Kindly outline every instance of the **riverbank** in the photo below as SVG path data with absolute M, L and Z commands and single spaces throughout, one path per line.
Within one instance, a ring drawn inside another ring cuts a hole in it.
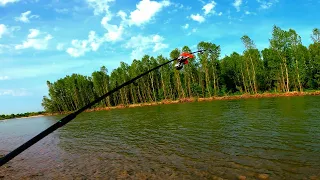
M 23 117 L 19 117 L 15 119 L 29 118 L 32 118 L 45 116 L 47 115 L 41 114 L 39 115 L 35 115 Z
M 200 98 L 194 97 L 188 98 L 184 98 L 177 100 L 173 100 L 167 99 L 157 102 L 142 103 L 136 104 L 130 104 L 126 105 L 122 104 L 116 106 L 108 107 L 102 107 L 92 108 L 85 111 L 86 112 L 90 112 L 107 110 L 118 109 L 129 108 L 133 108 L 147 106 L 152 106 L 164 104 L 175 104 L 179 103 L 196 102 L 208 101 L 223 100 L 234 100 L 241 99 L 262 98 L 283 97 L 301 96 L 305 96 L 309 95 L 314 96 L 320 95 L 320 91 L 312 91 L 302 92 L 292 91 L 294 92 L 278 93 L 271 93 L 265 92 L 267 93 L 251 94 L 233 95 L 219 96 L 215 96 L 207 98 Z M 49 113 L 43 112 L 40 114 L 22 117 L 16 117 L 19 118 L 31 118 L 36 117 L 49 116 L 62 115 L 71 113 L 72 112 L 53 113 Z
M 194 97 L 188 98 L 184 98 L 177 100 L 173 100 L 167 99 L 157 102 L 142 103 L 136 104 L 130 104 L 126 105 L 122 104 L 117 106 L 107 107 L 99 107 L 86 110 L 85 112 L 90 112 L 108 110 L 118 109 L 129 108 L 133 108 L 147 106 L 154 106 L 164 104 L 175 104 L 179 103 L 198 102 L 208 101 L 223 100 L 236 100 L 241 99 L 262 98 L 267 98 L 282 97 L 303 96 L 307 96 L 307 95 L 311 96 L 315 96 L 320 95 L 320 91 L 304 92 L 300 92 L 292 91 L 294 92 L 278 93 L 270 93 L 250 94 L 235 95 L 223 96 L 217 96 L 206 98 L 200 98 Z M 46 113 L 43 115 L 49 116 L 65 114 L 68 114 L 72 112 L 64 112 L 62 113 Z
M 16 114 L 4 115 L 0 115 L 0 121 L 11 119 L 29 118 L 38 117 L 44 116 L 49 114 L 48 113 L 42 112 L 28 112 L 26 113 Z

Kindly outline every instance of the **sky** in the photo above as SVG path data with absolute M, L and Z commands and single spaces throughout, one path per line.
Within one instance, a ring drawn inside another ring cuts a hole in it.
M 73 73 L 78 73 L 89 76 L 94 71 L 99 70 L 102 65 L 106 66 L 109 72 L 118 67 L 121 61 L 131 64 L 134 58 L 138 59 L 147 54 L 156 56 L 161 54 L 168 57 L 171 50 L 187 45 L 195 51 L 197 43 L 204 41 L 214 43 L 221 46 L 221 58 L 234 52 L 243 53 L 244 47 L 240 39 L 244 35 L 248 35 L 255 43 L 259 50 L 269 47 L 273 24 L 285 30 L 292 28 L 301 36 L 303 44 L 307 46 L 311 43 L 310 35 L 313 28 L 320 28 L 319 15 L 320 0 L 217 0 L 213 1 L 199 0 L 101 0 L 0 0 L 0 114 L 5 114 L 42 111 L 41 103 L 43 97 L 48 95 L 47 81 L 53 82 Z

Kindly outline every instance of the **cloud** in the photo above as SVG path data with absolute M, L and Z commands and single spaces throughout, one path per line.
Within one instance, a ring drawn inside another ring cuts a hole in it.
M 216 5 L 216 3 L 217 2 L 213 1 L 209 3 L 205 5 L 204 5 L 202 9 L 204 10 L 204 14 L 207 15 L 210 13 L 216 14 L 215 13 L 214 9 Z
M 179 3 L 171 2 L 169 3 L 171 4 L 176 8 L 180 8 L 180 9 L 184 8 L 184 5 Z
M 198 22 L 201 23 L 205 21 L 205 17 L 210 16 L 208 15 L 212 14 L 220 16 L 222 15 L 222 12 L 217 13 L 214 9 L 216 7 L 217 3 L 215 1 L 211 1 L 211 2 L 206 4 L 202 7 L 203 13 L 203 15 L 198 14 L 200 13 L 195 14 L 191 14 L 190 18 L 193 20 Z M 201 1 L 203 4 L 205 3 Z
M 140 35 L 132 37 L 131 38 L 125 45 L 125 48 L 129 48 L 133 49 L 131 56 L 132 59 L 138 59 L 142 57 L 145 53 L 145 51 L 153 49 L 151 50 L 154 52 L 156 52 L 163 49 L 168 48 L 168 44 L 163 43 L 164 39 L 162 36 L 155 34 L 156 35 L 144 36 Z
M 14 90 L 10 89 L 0 89 L 0 96 L 26 96 L 31 94 L 25 90 L 27 89 L 21 88 L 19 89 Z
M 195 14 L 191 14 L 190 18 L 191 16 L 191 20 L 192 18 L 195 22 L 196 21 L 200 23 L 204 22 L 205 20 L 205 18 L 199 14 L 193 15 Z
M 18 2 L 21 0 L 0 0 L 0 6 L 5 6 L 6 4 Z
M 238 13 L 240 11 L 240 7 L 242 4 L 242 0 L 235 0 L 233 4 L 232 4 L 236 9 Z M 258 1 L 259 1 L 260 0 L 258 0 Z
M 58 43 L 56 47 L 57 50 L 59 51 L 63 51 L 64 49 L 64 44 L 62 43 Z
M 74 57 L 78 57 L 82 56 L 87 52 L 93 51 L 97 51 L 102 43 L 105 41 L 104 37 L 99 37 L 97 36 L 95 31 L 90 31 L 88 37 L 88 39 L 84 40 L 73 39 L 71 43 L 73 47 L 67 48 L 66 52 L 71 56 Z
M 26 37 L 30 38 L 34 38 L 37 37 L 40 33 L 40 31 L 36 29 L 31 29 L 29 30 L 30 34 Z
M 12 26 L 10 27 L 4 24 L 0 24 L 0 39 L 5 35 L 11 35 L 12 32 L 20 30 L 20 27 L 18 26 Z
M 191 30 L 192 31 L 188 33 L 187 36 L 191 35 L 193 33 L 197 32 L 197 30 L 198 29 L 194 28 Z
M 127 15 L 124 11 L 120 10 L 119 12 L 118 10 L 117 16 L 119 16 L 122 20 L 126 20 Z
M 29 19 L 35 18 L 39 18 L 39 16 L 37 15 L 31 15 L 31 11 L 27 11 L 23 13 L 21 13 L 20 17 L 15 17 L 16 22 L 17 21 L 20 21 L 25 23 L 29 23 L 30 21 Z
M 123 20 L 119 26 L 115 25 L 109 24 L 109 22 L 112 18 L 112 16 L 111 15 L 107 15 L 101 20 L 101 24 L 107 31 L 108 32 L 104 34 L 104 41 L 113 42 L 120 40 L 121 40 L 124 29 L 124 22 Z M 119 11 L 118 14 L 121 18 L 125 18 L 126 16 L 125 12 Z
M 1 40 L 2 36 L 8 32 L 7 27 L 6 25 L 2 24 L 0 24 L 0 38 Z
M 29 29 L 29 33 L 27 37 L 27 40 L 25 41 L 21 44 L 16 45 L 15 48 L 16 49 L 18 50 L 21 49 L 33 48 L 37 50 L 43 50 L 47 49 L 48 43 L 53 37 L 50 34 L 44 33 L 41 34 L 45 34 L 47 35 L 39 39 L 39 35 L 42 33 L 39 30 L 35 29 Z
M 260 8 L 264 9 L 268 9 L 274 4 L 278 2 L 278 0 L 271 0 L 267 1 L 263 0 L 258 0 L 256 1 L 260 4 Z
M 141 0 L 136 6 L 137 9 L 131 12 L 128 19 L 127 16 L 128 16 L 124 11 L 120 10 L 116 15 L 116 16 L 120 17 L 122 21 L 121 20 L 120 25 L 113 25 L 109 23 L 114 15 L 113 15 L 108 11 L 101 21 L 102 26 L 107 30 L 107 32 L 104 36 L 106 41 L 113 42 L 117 41 L 122 39 L 122 36 L 125 29 L 125 27 L 133 25 L 139 26 L 148 22 L 152 19 L 152 17 L 164 7 L 166 7 L 170 5 L 170 1 L 166 0 L 159 2 L 147 0 Z
M 166 0 L 161 1 L 161 2 L 146 0 L 141 0 L 136 6 L 137 9 L 131 12 L 129 18 L 129 25 L 134 25 L 132 24 L 139 26 L 145 23 L 150 21 L 154 15 L 158 12 L 164 7 L 166 7 L 170 5 L 170 1 Z
M 255 12 L 245 11 L 245 14 L 248 15 L 256 15 L 256 13 Z
M 131 12 L 129 17 L 124 11 L 120 10 L 115 14 L 112 14 L 109 10 L 109 3 L 115 0 L 86 0 L 90 7 L 94 8 L 94 14 L 97 15 L 104 13 L 104 16 L 101 20 L 101 24 L 103 28 L 107 31 L 102 37 L 98 37 L 94 31 L 90 31 L 88 40 L 80 40 L 74 39 L 71 43 L 73 47 L 67 48 L 66 52 L 73 57 L 79 57 L 84 55 L 85 53 L 98 50 L 101 45 L 106 42 L 116 42 L 121 40 L 124 33 L 126 27 L 133 25 L 139 26 L 151 20 L 153 16 L 163 8 L 170 5 L 170 1 L 164 0 L 160 2 L 147 0 L 141 0 L 136 6 L 137 9 Z M 110 22 L 114 16 L 120 17 L 121 21 L 119 25 L 110 24 Z M 161 49 L 162 47 L 159 43 L 156 48 Z
M 58 9 L 60 8 L 55 8 L 55 11 L 58 13 L 64 14 L 69 12 L 70 11 L 66 8 Z
M 17 64 L 17 65 L 6 68 L 0 66 L 0 76 L 7 76 L 12 80 L 22 80 L 30 78 L 37 78 L 46 76 L 50 78 L 56 75 L 63 75 L 67 72 L 71 73 L 75 71 L 75 69 L 80 68 L 93 66 L 93 65 L 97 66 L 103 64 L 100 59 L 95 60 L 94 62 L 90 60 L 83 60 L 73 61 L 69 58 L 64 56 L 57 55 L 59 56 L 48 57 L 48 61 L 47 63 L 25 64 Z M 52 58 L 53 60 L 54 63 L 52 63 Z M 41 59 L 40 57 L 39 60 Z M 18 61 L 20 60 L 15 60 Z
M 124 23 L 122 22 L 119 26 L 115 25 L 109 24 L 109 22 L 112 18 L 112 15 L 108 13 L 102 18 L 101 23 L 101 24 L 107 31 L 102 37 L 98 37 L 95 31 L 90 31 L 88 37 L 88 39 L 84 40 L 73 39 L 71 43 L 73 47 L 69 47 L 66 51 L 69 55 L 73 57 L 77 57 L 84 56 L 86 52 L 97 51 L 102 44 L 106 42 L 115 42 L 121 40 L 124 29 Z M 121 17 L 123 19 L 125 19 L 126 15 L 123 11 L 119 11 L 117 15 Z M 59 50 L 58 47 L 57 45 L 57 49 Z
M 8 80 L 10 78 L 7 76 L 0 76 L 0 80 Z
M 88 6 L 94 9 L 94 15 L 99 15 L 105 13 L 109 13 L 109 4 L 110 2 L 114 2 L 116 0 L 87 0 L 87 3 L 90 5 Z
M 185 24 L 183 27 L 184 29 L 188 29 L 189 28 L 189 24 Z

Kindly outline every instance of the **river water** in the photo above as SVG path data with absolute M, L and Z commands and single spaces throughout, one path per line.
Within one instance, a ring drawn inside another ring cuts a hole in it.
M 86 113 L 82 114 L 65 126 L 51 134 L 0 168 L 0 179 L 129 179 L 236 179 L 243 175 L 248 179 L 258 179 L 263 174 L 271 179 L 320 179 L 320 96 L 306 96 L 304 97 L 285 97 L 258 99 L 230 100 L 151 106 Z M 0 121 L 0 154 L 5 154 L 12 150 L 59 120 L 62 116 L 18 119 Z

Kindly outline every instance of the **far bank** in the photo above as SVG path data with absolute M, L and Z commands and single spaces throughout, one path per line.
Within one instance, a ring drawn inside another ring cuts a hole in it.
M 263 98 L 283 97 L 304 96 L 316 96 L 320 95 L 320 91 L 305 92 L 301 92 L 293 91 L 294 92 L 276 93 L 264 93 L 252 94 L 232 95 L 220 96 L 216 96 L 205 98 L 192 97 L 190 98 L 184 98 L 177 100 L 173 100 L 167 99 L 157 102 L 153 102 L 134 104 L 126 104 L 128 105 L 122 104 L 117 106 L 107 107 L 98 107 L 89 109 L 84 112 L 89 112 L 100 111 L 116 109 L 131 108 L 141 107 L 148 106 L 154 106 L 164 104 L 175 104 L 179 103 L 198 102 L 208 101 L 223 100 L 235 100 L 242 99 Z M 42 115 L 49 116 L 68 114 L 72 112 L 62 112 L 60 113 L 45 113 Z
M 320 91 L 305 92 L 301 92 L 293 91 L 294 92 L 278 93 L 264 93 L 252 94 L 232 95 L 220 96 L 216 96 L 205 98 L 192 97 L 190 98 L 184 98 L 177 100 L 166 99 L 158 102 L 153 102 L 134 104 L 126 104 L 128 105 L 121 104 L 117 106 L 107 107 L 98 107 L 89 109 L 84 112 L 90 112 L 107 110 L 118 109 L 129 108 L 133 108 L 147 106 L 152 106 L 164 104 L 175 104 L 179 103 L 198 102 L 206 101 L 225 100 L 249 99 L 254 98 L 263 98 L 282 97 L 303 96 L 315 96 L 320 95 Z M 6 118 L 0 119 L 0 121 L 3 120 L 18 118 L 28 118 L 45 116 L 49 116 L 62 115 L 72 113 L 71 111 L 69 112 L 62 112 L 50 113 L 46 112 L 28 113 L 24 113 L 27 114 L 31 114 L 26 116 L 21 116 L 21 114 L 20 113 L 18 117 L 9 116 L 12 118 Z

